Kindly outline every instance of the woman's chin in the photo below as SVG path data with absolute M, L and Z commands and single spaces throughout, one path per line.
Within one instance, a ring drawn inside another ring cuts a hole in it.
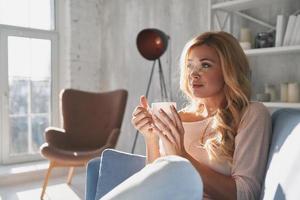
M 206 95 L 205 94 L 202 90 L 202 93 L 201 91 L 197 91 L 193 90 L 193 96 L 195 96 L 197 98 L 204 98 L 208 96 Z

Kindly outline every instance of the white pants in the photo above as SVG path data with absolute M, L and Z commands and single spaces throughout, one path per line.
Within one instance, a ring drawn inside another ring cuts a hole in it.
M 177 156 L 166 156 L 157 159 L 152 163 L 145 166 L 142 170 L 130 177 L 100 199 L 103 200 L 151 200 L 170 200 L 168 199 L 177 200 L 198 200 L 202 199 L 203 193 L 203 184 L 200 175 L 187 159 Z

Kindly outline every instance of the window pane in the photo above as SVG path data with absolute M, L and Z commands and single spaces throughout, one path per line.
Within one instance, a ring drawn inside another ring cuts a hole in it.
M 0 23 L 3 24 L 40 29 L 49 30 L 53 30 L 54 28 L 53 23 L 54 25 L 54 20 L 53 16 L 54 10 L 53 11 L 54 5 L 54 0 L 0 0 Z
M 50 108 L 50 81 L 46 80 L 44 81 L 33 81 L 31 87 L 32 85 L 32 89 L 31 108 L 31 112 L 34 113 L 48 113 Z
M 15 154 L 18 153 L 37 153 L 40 145 L 44 142 L 44 130 L 49 124 L 50 115 L 51 95 L 51 41 L 44 39 L 37 39 L 21 37 L 9 36 L 8 39 L 8 77 L 10 85 L 9 90 L 10 116 L 10 152 Z
M 40 146 L 44 143 L 44 133 L 45 129 L 49 126 L 49 118 L 47 117 L 41 116 L 43 117 L 37 116 L 36 117 L 32 117 L 32 148 L 34 152 L 36 152 L 38 151 Z
M 11 117 L 10 120 L 10 146 L 9 144 L 10 149 L 9 150 L 10 154 L 16 154 L 23 153 L 28 151 L 28 128 L 27 117 Z
M 19 114 L 27 114 L 28 110 L 28 98 L 27 100 L 29 93 L 28 95 L 29 89 L 28 91 L 29 81 L 27 80 L 10 79 L 9 84 L 9 102 L 10 114 L 14 115 Z
M 23 78 L 34 80 L 46 80 L 50 79 L 51 73 L 50 74 L 51 68 L 51 41 L 42 39 L 35 39 L 22 37 L 8 36 L 8 55 L 9 73 L 9 77 L 14 77 Z

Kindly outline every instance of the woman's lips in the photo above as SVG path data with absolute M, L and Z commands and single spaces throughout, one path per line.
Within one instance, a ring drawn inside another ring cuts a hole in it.
M 204 86 L 204 84 L 200 83 L 193 83 L 192 86 L 192 88 L 200 88 Z

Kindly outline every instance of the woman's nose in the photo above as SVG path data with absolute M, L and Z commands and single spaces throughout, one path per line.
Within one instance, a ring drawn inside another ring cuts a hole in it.
M 199 74 L 201 73 L 197 72 L 194 70 L 194 71 L 190 73 L 192 74 L 190 74 L 192 78 L 199 79 L 201 75 Z

